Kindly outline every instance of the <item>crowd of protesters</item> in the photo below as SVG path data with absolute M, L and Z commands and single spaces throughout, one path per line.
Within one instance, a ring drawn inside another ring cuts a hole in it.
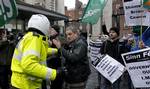
M 79 30 L 75 25 L 70 25 L 66 27 L 65 34 L 66 38 L 60 37 L 60 30 L 59 26 L 55 25 L 51 26 L 49 21 L 46 16 L 40 14 L 36 14 L 31 17 L 28 23 L 28 28 L 26 33 L 18 32 L 17 34 L 7 30 L 6 29 L 0 30 L 0 87 L 3 89 L 38 89 L 36 88 L 48 89 L 47 85 L 50 85 L 49 89 L 85 89 L 88 78 L 91 72 L 89 65 L 89 60 L 87 55 L 88 51 L 88 44 L 85 37 L 80 34 Z M 115 59 L 122 64 L 125 65 L 120 54 L 132 51 L 143 49 L 149 47 L 142 41 L 144 40 L 139 40 L 137 43 L 133 36 L 131 36 L 124 40 L 120 42 L 120 31 L 117 27 L 113 27 L 109 30 L 108 34 L 107 39 L 104 40 L 101 48 L 99 54 L 107 54 Z M 127 70 L 119 79 L 112 84 L 104 77 L 99 73 L 99 87 L 96 89 L 121 89 L 120 83 L 128 83 L 128 89 L 134 89 L 132 82 L 129 75 Z M 124 79 L 127 78 L 127 81 Z

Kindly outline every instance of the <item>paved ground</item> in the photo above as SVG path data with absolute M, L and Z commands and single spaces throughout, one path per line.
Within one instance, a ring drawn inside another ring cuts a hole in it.
M 87 84 L 86 89 L 95 89 L 98 85 L 98 72 L 91 66 L 90 65 L 91 71 L 91 73 L 87 82 Z
M 99 85 L 98 82 L 98 74 L 96 70 L 92 67 L 91 68 L 91 73 L 87 82 L 87 84 L 86 89 L 94 89 Z M 128 80 L 125 76 L 124 78 L 121 79 L 125 81 L 126 82 L 121 82 L 120 86 L 122 87 L 119 89 L 129 89 L 128 86 Z
M 98 82 L 98 72 L 94 69 L 95 68 L 91 66 L 91 65 L 90 63 L 91 73 L 87 82 L 87 84 L 86 89 L 94 89 L 99 85 Z M 128 86 L 128 79 L 126 74 L 126 77 L 122 77 L 122 80 L 125 81 L 120 83 L 121 88 L 119 89 L 129 89 Z

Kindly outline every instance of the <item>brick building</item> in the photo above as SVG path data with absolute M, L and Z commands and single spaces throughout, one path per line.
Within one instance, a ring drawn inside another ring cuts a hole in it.
M 132 32 L 132 31 L 131 27 L 125 25 L 125 21 L 124 12 L 122 0 L 113 0 L 112 7 L 113 8 L 112 15 L 112 26 L 116 26 L 120 28 L 121 37 L 122 36 L 126 36 L 127 34 L 131 34 Z
M 75 8 L 68 10 L 66 6 L 65 11 L 65 15 L 69 17 L 69 22 L 67 23 L 72 24 L 73 24 L 77 26 L 81 31 L 81 32 L 86 33 L 87 33 L 87 27 L 89 29 L 87 25 L 88 24 L 82 23 L 80 23 L 80 21 L 82 17 L 84 9 L 86 5 L 84 5 L 81 1 L 77 0 L 75 0 Z
M 64 3 L 64 0 L 16 0 L 16 5 L 18 9 L 18 14 L 17 18 L 13 19 L 8 23 L 4 25 L 6 26 L 0 27 L 2 29 L 12 29 L 12 31 L 22 31 L 26 30 L 28 20 L 32 14 L 34 14 L 38 13 L 46 15 L 51 22 L 51 24 L 57 24 L 59 20 L 60 21 L 63 21 L 68 20 L 68 17 L 64 15 L 64 5 L 62 4 L 61 6 L 57 4 L 62 3 Z M 62 8 L 62 10 L 61 12 L 59 8 Z

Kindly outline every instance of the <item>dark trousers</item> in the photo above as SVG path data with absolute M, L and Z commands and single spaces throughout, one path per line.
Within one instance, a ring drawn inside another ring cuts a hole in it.
M 99 89 L 120 89 L 120 83 L 121 79 L 119 78 L 120 79 L 116 80 L 112 85 L 111 82 L 106 79 L 105 77 L 101 76 L 101 86 L 100 84 L 101 88 Z
M 10 77 L 9 79 L 10 70 L 10 66 L 0 66 L 0 87 L 3 89 L 9 89 Z
M 63 87 L 63 78 L 59 78 L 61 77 L 58 78 L 53 81 L 51 81 L 50 89 L 62 89 Z M 42 89 L 47 89 L 47 88 L 46 85 L 47 87 L 46 81 L 47 80 L 43 80 L 42 85 Z
M 51 88 L 49 89 L 62 89 L 63 87 L 63 78 L 57 78 L 57 79 L 51 82 Z
M 86 82 L 75 83 L 71 84 L 67 83 L 65 83 L 65 89 L 85 89 L 86 87 L 86 83 L 88 82 L 84 81 Z
M 42 89 L 47 89 L 47 87 L 46 80 L 43 80 L 42 83 Z

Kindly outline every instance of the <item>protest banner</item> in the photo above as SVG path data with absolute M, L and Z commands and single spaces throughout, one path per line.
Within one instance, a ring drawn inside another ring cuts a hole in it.
M 144 11 L 143 4 L 142 6 L 141 0 L 123 0 L 123 4 L 125 15 L 125 22 L 127 26 L 135 26 L 139 25 L 142 26 L 140 25 L 146 26 L 150 26 L 150 19 L 149 21 L 150 16 L 150 12 Z
M 85 23 L 96 24 L 98 22 L 99 18 L 102 14 L 102 11 L 107 1 L 108 0 L 89 0 L 89 1 L 85 9 L 84 8 L 84 12 L 82 18 L 82 22 Z
M 17 9 L 15 0 L 0 0 L 0 26 L 2 26 L 11 20 L 17 17 L 18 13 L 18 9 Z
M 128 71 L 132 81 L 135 88 L 146 88 L 150 87 L 150 48 L 145 48 L 147 49 L 144 49 L 136 51 L 126 53 L 122 54 L 122 57 L 125 63 L 127 70 Z
M 96 58 L 99 53 L 100 55 L 100 50 L 102 43 L 101 41 L 94 41 L 90 40 L 89 45 L 89 50 L 90 52 L 89 53 L 91 61 L 94 61 Z
M 120 63 L 108 55 L 103 55 L 99 54 L 99 56 L 98 54 L 96 60 L 92 62 L 92 64 L 96 70 L 97 70 L 107 79 L 112 83 L 113 83 L 124 73 L 125 69 L 125 67 Z

